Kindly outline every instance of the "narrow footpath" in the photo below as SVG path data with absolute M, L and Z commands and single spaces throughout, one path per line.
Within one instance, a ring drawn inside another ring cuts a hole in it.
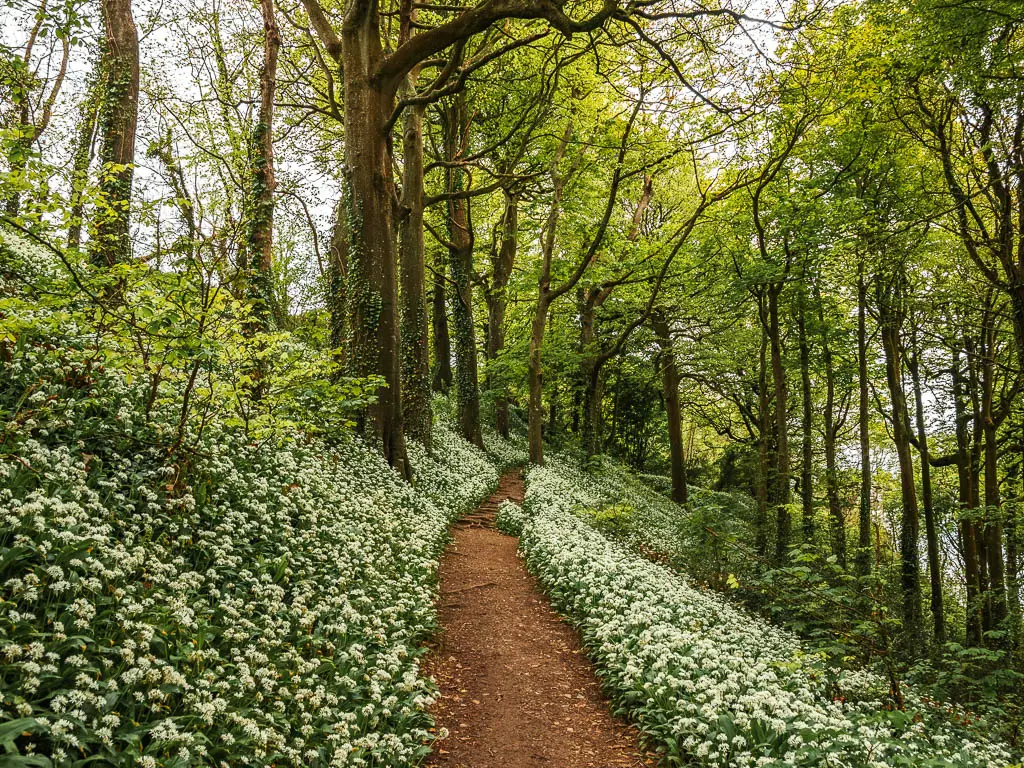
M 426 765 L 450 768 L 637 768 L 656 765 L 639 747 L 636 729 L 610 714 L 609 705 L 572 629 L 562 622 L 543 597 L 517 556 L 517 539 L 501 534 L 492 525 L 501 500 L 523 501 L 524 485 L 519 469 L 504 475 L 494 496 L 455 526 L 454 540 L 443 559 L 440 572 L 440 621 L 443 628 L 437 644 L 425 659 L 425 672 L 436 677 L 442 694 L 432 710 L 439 726 L 448 729 L 449 737 L 436 743 Z

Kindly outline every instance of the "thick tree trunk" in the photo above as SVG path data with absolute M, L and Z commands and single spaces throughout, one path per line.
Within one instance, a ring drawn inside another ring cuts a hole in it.
M 774 497 L 777 525 L 775 559 L 779 563 L 787 561 L 792 535 L 792 525 L 789 506 L 790 500 L 790 471 L 789 467 L 787 386 L 782 351 L 778 298 L 784 285 L 779 282 L 768 287 L 768 330 L 775 409 L 775 450 Z
M 893 295 L 897 289 L 882 287 L 880 283 L 877 287 L 881 337 L 886 364 L 886 377 L 891 401 L 893 438 L 899 466 L 902 507 L 900 530 L 900 579 L 902 596 L 903 646 L 913 657 L 919 655 L 922 636 L 921 598 L 918 542 L 919 536 L 916 484 L 909 430 L 909 415 L 903 383 L 901 359 L 902 349 L 900 338 L 900 310 L 891 305 L 899 299 Z
M 809 345 L 806 332 L 805 297 L 802 290 L 797 315 L 797 323 L 801 380 L 802 418 L 802 439 L 801 492 L 802 526 L 805 543 L 813 544 L 815 530 L 813 480 L 813 417 Z
M 260 4 L 264 25 L 264 59 L 260 74 L 260 103 L 256 122 L 251 135 L 249 150 L 250 187 L 246 200 L 245 222 L 246 228 L 245 248 L 246 284 L 252 321 L 248 326 L 250 330 L 269 331 L 282 321 L 274 293 L 273 266 L 274 193 L 276 185 L 274 169 L 273 134 L 273 115 L 278 53 L 281 45 L 281 38 L 276 22 L 273 0 L 261 0 Z
M 139 89 L 139 55 L 137 30 L 133 19 L 130 0 L 101 0 L 104 31 L 101 64 L 104 82 L 103 95 L 98 117 L 100 141 L 99 158 L 102 167 L 99 185 L 100 199 L 94 217 L 94 230 L 90 253 L 93 262 L 104 267 L 129 261 L 131 257 L 130 218 Z
M 544 463 L 543 450 L 543 382 L 542 351 L 548 311 L 548 286 L 546 280 L 542 277 L 532 321 L 528 357 L 528 437 L 529 459 L 532 464 L 540 465 Z
M 384 128 L 393 108 L 394 94 L 386 91 L 374 77 L 383 55 L 379 33 L 379 21 L 375 3 L 358 3 L 349 9 L 342 32 L 342 56 L 344 69 L 346 189 L 349 261 L 347 296 L 350 371 L 357 376 L 379 375 L 386 385 L 379 390 L 377 402 L 369 407 L 363 430 L 370 441 L 380 449 L 389 463 L 408 477 L 410 473 L 404 440 L 400 380 L 400 335 L 397 314 L 397 288 L 392 220 L 393 181 Z
M 970 443 L 969 459 L 970 507 L 973 519 L 971 523 L 977 555 L 978 575 L 978 592 L 981 610 L 983 632 L 993 629 L 989 582 L 987 551 L 984 522 L 986 516 L 982 507 L 982 463 L 984 452 L 984 436 L 983 375 L 981 371 L 983 354 L 975 337 L 967 334 L 964 344 L 967 362 L 967 393 L 970 405 L 973 425 Z
M 864 268 L 861 262 L 858 273 L 858 385 L 859 391 L 858 414 L 858 423 L 860 458 L 860 482 L 858 528 L 858 547 L 855 559 L 857 573 L 862 576 L 870 574 L 872 566 L 871 533 L 872 482 L 870 444 L 870 424 L 867 332 L 866 327 L 867 288 L 864 276 Z
M 976 533 L 974 523 L 969 517 L 976 504 L 973 494 L 973 485 L 971 475 L 971 454 L 968 424 L 969 416 L 967 408 L 966 381 L 961 369 L 961 356 L 958 350 L 954 355 L 952 372 L 955 415 L 955 430 L 957 446 L 957 462 L 959 509 L 959 528 L 965 564 L 966 598 L 966 641 L 969 646 L 980 645 L 982 638 L 982 620 L 980 600 L 980 575 Z
M 505 338 L 504 324 L 507 305 L 507 286 L 515 262 L 518 245 L 518 198 L 505 190 L 505 203 L 500 244 L 492 261 L 492 275 L 486 294 L 488 313 L 487 356 L 490 361 L 496 361 L 504 348 Z M 509 434 L 509 405 L 504 385 L 499 383 L 495 399 L 495 411 L 496 429 L 502 436 L 508 438 Z
M 755 522 L 755 550 L 760 558 L 765 559 L 768 554 L 768 500 L 769 492 L 771 423 L 770 412 L 770 399 L 768 391 L 768 374 L 767 351 L 768 345 L 766 324 L 762 322 L 761 342 L 759 349 L 758 406 L 759 428 L 759 460 L 756 492 L 757 510 L 757 518 Z
M 448 321 L 444 272 L 446 265 L 438 258 L 439 263 L 435 263 L 433 275 L 431 319 L 433 352 L 432 389 L 436 392 L 447 393 L 450 389 L 453 382 L 453 372 L 451 366 L 451 346 Z
M 922 504 L 925 518 L 927 553 L 930 584 L 930 604 L 933 620 L 933 635 L 935 643 L 941 646 L 945 641 L 945 622 L 942 587 L 942 577 L 937 529 L 932 494 L 931 471 L 927 432 L 924 415 L 923 396 L 920 369 L 920 350 L 916 326 L 912 331 L 913 353 L 910 360 L 910 367 L 914 392 L 916 428 L 921 467 L 921 484 Z
M 472 295 L 474 238 L 472 229 L 469 198 L 456 198 L 448 200 L 449 266 L 453 284 L 452 297 L 452 311 L 454 326 L 456 366 L 455 385 L 460 431 L 463 437 L 479 447 L 483 446 L 479 413 L 478 359 Z M 449 161 L 456 161 L 462 155 L 465 133 L 468 129 L 462 95 L 454 97 L 446 122 L 446 148 Z M 447 172 L 447 193 L 457 194 L 465 191 L 465 171 L 456 167 L 448 167 Z
M 662 376 L 667 417 L 670 448 L 672 491 L 672 500 L 683 505 L 688 504 L 688 488 L 682 430 L 679 390 L 680 378 L 672 346 L 668 321 L 663 313 L 655 313 L 652 317 L 652 324 L 661 352 Z
M 986 314 L 987 320 L 983 332 L 981 371 L 982 381 L 982 419 L 984 442 L 984 465 L 985 477 L 984 488 L 985 518 L 983 531 L 987 564 L 989 590 L 986 599 L 990 616 L 991 628 L 997 628 L 1006 617 L 1006 600 L 1004 562 L 1002 542 L 1001 505 L 998 470 L 997 422 L 994 413 L 995 369 L 995 332 L 992 315 Z
M 403 175 L 400 228 L 402 383 L 403 418 L 406 436 L 430 448 L 432 432 L 431 391 L 426 283 L 424 228 L 424 182 L 422 125 L 424 106 L 406 107 L 403 117 Z M 403 87 L 405 96 L 413 95 L 418 71 L 417 67 L 409 75 Z
M 840 498 L 839 477 L 837 466 L 837 433 L 839 428 L 836 423 L 836 387 L 833 356 L 829 330 L 824 314 L 824 308 L 817 280 L 814 285 L 814 289 L 821 335 L 826 389 L 826 395 L 824 415 L 824 446 L 826 470 L 826 491 L 830 524 L 830 534 L 831 550 L 841 568 L 845 570 L 847 565 L 846 527 Z
M 346 288 L 348 265 L 348 224 L 346 220 L 348 208 L 343 198 L 337 203 L 328 249 L 328 292 L 327 299 L 329 318 L 330 343 L 336 366 L 337 376 L 341 374 L 346 362 L 347 327 Z
M 542 233 L 542 256 L 536 303 L 532 320 L 528 357 L 528 436 L 529 458 L 532 464 L 540 465 L 544 464 L 543 449 L 543 372 L 542 359 L 544 336 L 552 297 L 551 280 L 551 270 L 557 227 L 561 211 L 561 200 L 567 178 L 560 173 L 560 165 L 572 133 L 571 121 L 566 127 L 551 165 L 550 176 L 552 183 L 552 198 Z M 570 290 L 573 286 L 566 284 L 561 291 Z
M 578 288 L 578 309 L 580 316 L 580 367 L 579 374 L 583 388 L 582 407 L 582 440 L 587 457 L 590 458 L 600 453 L 600 437 L 601 403 L 603 395 L 600 378 L 599 360 L 600 356 L 596 334 L 596 312 L 601 289 L 593 288 Z

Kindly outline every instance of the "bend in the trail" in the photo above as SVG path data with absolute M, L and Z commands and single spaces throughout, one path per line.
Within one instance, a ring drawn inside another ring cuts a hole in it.
M 522 501 L 524 489 L 520 470 L 504 475 L 494 496 L 455 526 L 454 539 L 441 564 L 439 611 L 442 631 L 437 645 L 428 656 L 424 668 L 439 681 L 441 695 L 433 710 L 439 727 L 447 728 L 450 736 L 435 743 L 428 765 L 449 768 L 526 768 L 536 766 L 559 768 L 638 768 L 656 763 L 639 748 L 636 730 L 611 714 L 599 684 L 574 632 L 556 616 L 517 557 L 517 540 L 493 529 L 494 515 L 502 500 Z

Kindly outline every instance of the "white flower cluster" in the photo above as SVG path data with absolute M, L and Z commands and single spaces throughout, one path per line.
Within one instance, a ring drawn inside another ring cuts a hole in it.
M 0 714 L 0 725 L 17 720 L 26 733 L 15 745 L 23 755 L 45 755 L 59 766 L 97 755 L 112 764 L 355 766 L 407 765 L 420 760 L 432 738 L 427 711 L 433 692 L 418 670 L 421 638 L 435 626 L 433 599 L 437 562 L 451 520 L 492 489 L 498 474 L 486 456 L 438 424 L 434 455 L 412 448 L 420 477 L 418 489 L 405 484 L 377 455 L 354 440 L 340 447 L 300 441 L 254 447 L 226 429 L 203 442 L 201 470 L 193 487 L 169 492 L 175 473 L 156 448 L 131 456 L 107 456 L 103 465 L 73 447 L 26 438 L 17 449 L 20 460 L 0 463 Z
M 513 502 L 506 499 L 499 506 L 496 516 L 495 523 L 498 530 L 512 536 L 521 536 L 523 526 L 527 518 L 527 514 L 521 506 Z
M 529 471 L 521 545 L 526 560 L 557 608 L 574 622 L 608 689 L 670 763 L 740 768 L 759 766 L 820 766 L 881 768 L 894 765 L 1006 766 L 1012 757 L 1004 747 L 941 719 L 934 710 L 910 697 L 912 712 L 885 713 L 877 700 L 862 699 L 854 704 L 833 699 L 816 666 L 803 652 L 798 638 L 734 607 L 712 593 L 695 589 L 678 575 L 611 542 L 574 513 L 581 507 L 596 507 L 609 492 L 555 461 Z

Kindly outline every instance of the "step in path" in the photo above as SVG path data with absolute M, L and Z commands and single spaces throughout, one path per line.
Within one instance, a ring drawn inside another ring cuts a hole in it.
M 517 540 L 493 529 L 494 516 L 502 500 L 523 501 L 524 487 L 521 470 L 504 474 L 494 496 L 454 526 L 454 539 L 441 562 L 439 612 L 442 632 L 424 662 L 425 672 L 437 678 L 441 696 L 432 709 L 438 725 L 449 730 L 448 738 L 436 742 L 426 765 L 450 768 L 651 768 L 657 761 L 640 749 L 636 730 L 610 713 L 609 705 L 573 630 L 558 618 L 517 556 Z

